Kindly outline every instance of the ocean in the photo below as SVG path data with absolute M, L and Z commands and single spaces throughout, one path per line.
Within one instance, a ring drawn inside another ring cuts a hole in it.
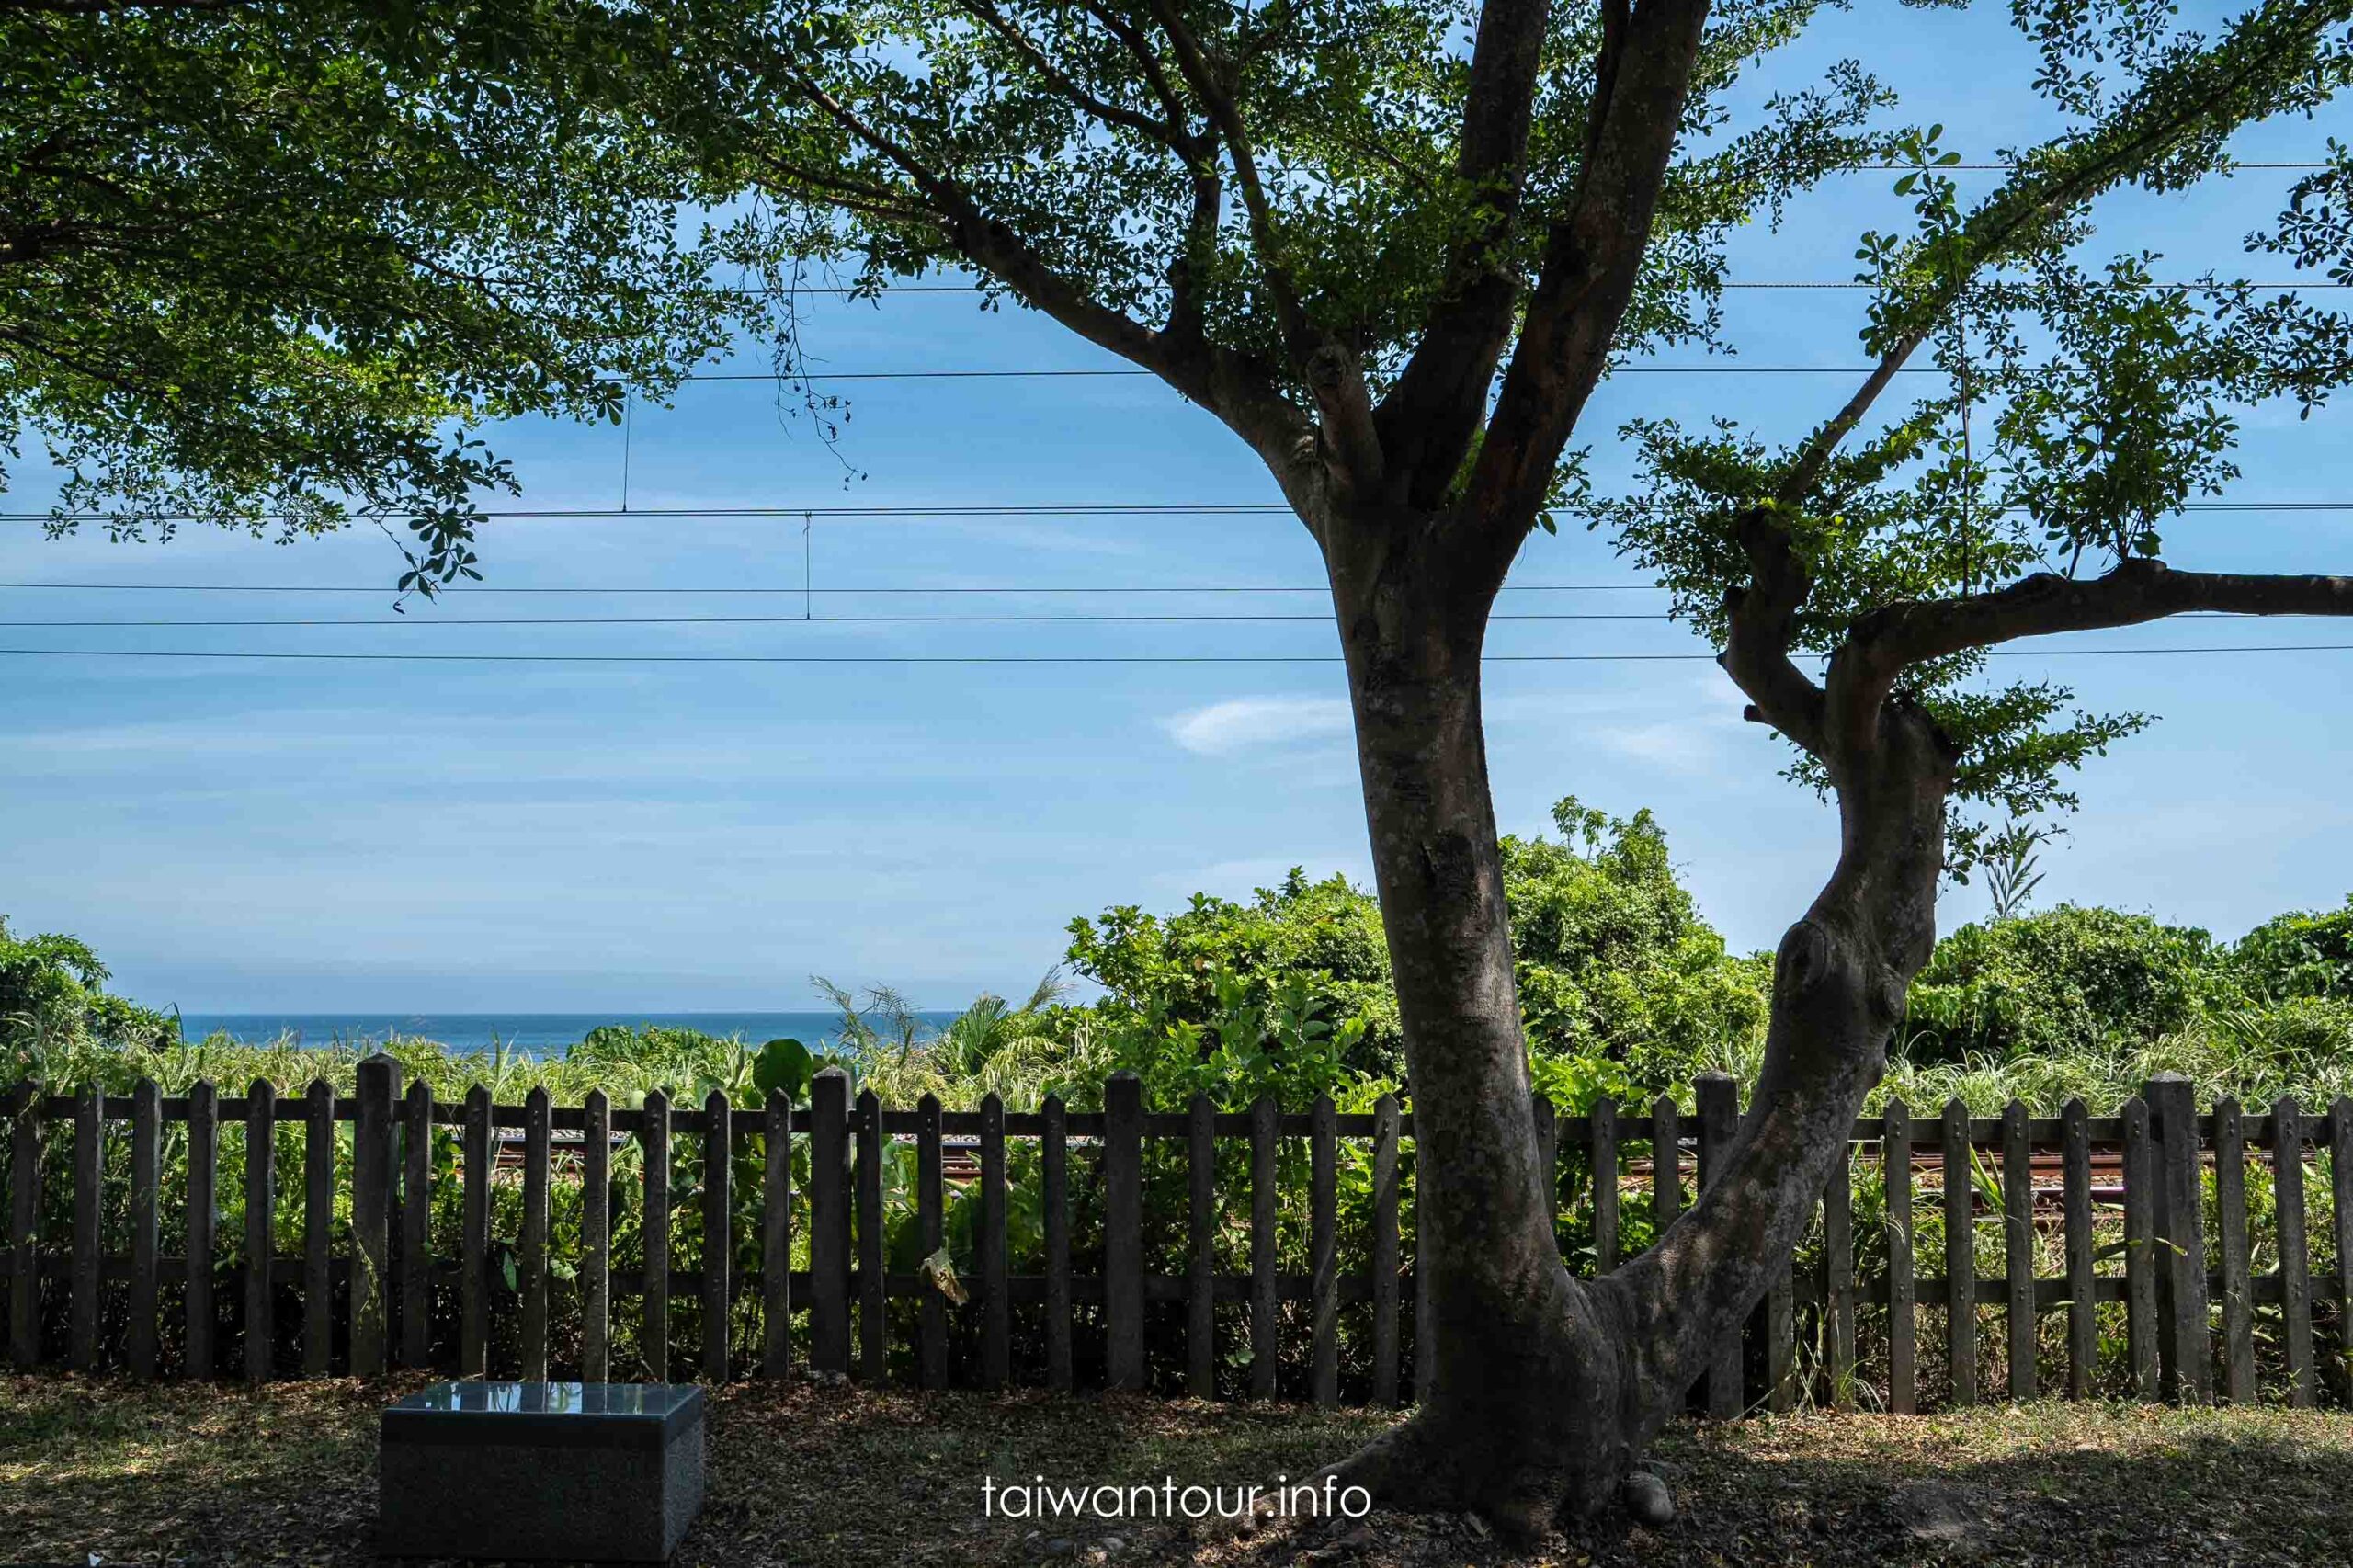
M 181 1018 L 183 1037 L 193 1041 L 222 1032 L 247 1043 L 265 1044 L 290 1035 L 308 1046 L 379 1043 L 389 1035 L 432 1040 L 456 1053 L 491 1051 L 501 1045 L 533 1057 L 560 1056 L 593 1028 L 607 1025 L 657 1025 L 688 1028 L 721 1037 L 740 1036 L 753 1046 L 781 1035 L 795 1038 L 815 1050 L 839 1039 L 841 1019 L 835 1012 L 665 1012 L 405 1014 L 354 1011 L 335 1013 L 188 1014 Z M 928 1030 L 936 1030 L 959 1016 L 953 1011 L 927 1011 L 917 1015 Z

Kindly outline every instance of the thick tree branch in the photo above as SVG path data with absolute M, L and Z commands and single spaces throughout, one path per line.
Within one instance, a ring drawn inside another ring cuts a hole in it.
M 1162 121 L 1112 103 L 1089 91 L 1051 61 L 1041 47 L 989 0 L 957 0 L 957 4 L 997 35 L 1054 91 L 1083 112 L 1103 124 L 1127 129 L 1187 155 L 1188 138 L 1181 119 Z
M 1163 106 L 1169 124 L 1181 127 L 1190 124 L 1192 118 L 1180 94 L 1146 35 L 1116 9 L 1097 0 L 1082 0 L 1082 8 L 1126 49 Z
M 1483 415 L 1489 388 L 1514 320 L 1520 285 L 1505 256 L 1506 242 L 1520 207 L 1536 85 L 1550 8 L 1544 0 L 1490 0 L 1482 11 L 1472 54 L 1455 177 L 1473 196 L 1472 217 L 1449 250 L 1441 290 L 1414 351 L 1377 412 L 1378 437 L 1392 476 L 1405 486 L 1407 504 L 1422 509 L 1436 506 L 1450 484 Z M 1630 0 L 1605 0 L 1606 26 L 1594 118 L 1600 122 Z
M 1607 367 L 1610 346 L 1637 285 L 1709 11 L 1708 0 L 1645 0 L 1623 17 L 1610 65 L 1607 102 L 1597 103 L 1587 152 L 1567 210 L 1551 227 L 1538 279 L 1460 509 L 1468 580 L 1490 592 L 1500 584 L 1548 493 L 1570 432 Z
M 2264 113 L 2281 76 L 2296 76 L 2325 28 L 2353 15 L 2347 0 L 2280 0 L 2238 23 L 2222 42 L 2143 85 L 2124 111 L 2085 139 L 2046 145 L 2051 162 L 2028 160 L 2020 174 L 1981 203 L 1962 226 L 1955 265 L 1933 279 L 1904 330 L 1886 347 L 1871 373 L 1836 416 L 1814 433 L 1787 472 L 1776 497 L 1787 509 L 1801 506 L 1842 442 L 1853 432 L 1898 371 L 1963 295 L 1970 278 L 2009 255 L 2012 247 L 2040 225 L 2147 171 L 2164 156 L 2214 131 L 2219 114 L 2229 130 Z
M 839 205 L 848 210 L 899 222 L 922 222 L 934 221 L 934 215 L 904 200 L 904 191 L 886 186 L 853 180 L 829 169 L 813 168 L 763 148 L 755 155 L 767 178 L 762 182 L 775 188 L 788 189 L 814 200 Z
M 1233 162 L 1236 180 L 1275 301 L 1282 335 L 1294 358 L 1302 362 L 1312 348 L 1298 290 L 1283 256 L 1274 214 L 1256 163 L 1255 151 L 1236 103 L 1172 0 L 1151 0 L 1152 12 L 1168 36 L 1185 81 L 1205 106 Z
M 2154 560 L 2135 560 L 2089 580 L 2041 573 L 1990 593 L 1884 607 L 1858 619 L 1846 644 L 1860 669 L 1879 682 L 1893 682 L 1904 669 L 1923 662 L 2033 636 L 2134 625 L 2196 610 L 2246 615 L 2353 616 L 2353 577 L 2310 574 L 2256 574 L 2176 571 Z
M 1809 752 L 1821 756 L 1826 749 L 1823 690 L 1789 658 L 1794 618 L 1811 590 L 1811 581 L 1785 532 L 1753 509 L 1734 519 L 1734 528 L 1751 564 L 1751 583 L 1726 595 L 1728 639 L 1718 662 L 1750 700 L 1749 718 L 1770 725 Z
M 1006 224 L 986 213 L 959 184 L 931 167 L 909 147 L 878 129 L 804 74 L 789 70 L 797 89 L 847 134 L 898 168 L 926 202 L 926 218 L 938 224 L 949 244 L 974 266 L 1000 279 L 1029 304 L 1092 343 L 1152 371 L 1186 396 L 1206 407 L 1257 450 L 1303 517 L 1315 515 L 1313 476 L 1302 462 L 1302 453 L 1312 449 L 1313 426 L 1282 395 L 1266 368 L 1235 352 L 1158 333 L 1096 299 L 1088 290 L 1058 273 Z
M 1217 235 L 1222 213 L 1222 182 L 1213 148 L 1205 150 L 1191 167 L 1193 203 L 1187 225 L 1183 251 L 1169 269 L 1170 303 L 1165 335 L 1178 341 L 1199 342 L 1205 334 L 1200 295 L 1200 282 L 1213 266 Z
M 1151 0 L 1151 10 L 1168 37 L 1186 83 L 1202 102 L 1227 149 L 1288 355 L 1308 386 L 1322 417 L 1324 454 L 1342 487 L 1360 496 L 1378 491 L 1382 476 L 1381 449 L 1359 359 L 1348 346 L 1325 339 L 1313 330 L 1285 254 L 1283 240 L 1248 132 L 1231 92 L 1173 0 Z

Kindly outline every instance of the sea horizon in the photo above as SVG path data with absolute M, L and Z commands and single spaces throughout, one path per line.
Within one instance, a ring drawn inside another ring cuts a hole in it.
M 392 1038 L 429 1040 L 458 1055 L 505 1048 L 534 1057 L 562 1055 L 597 1027 L 654 1027 L 687 1028 L 722 1038 L 739 1037 L 755 1045 L 778 1037 L 795 1038 L 815 1050 L 840 1040 L 843 1019 L 837 1011 L 699 1011 L 676 1009 L 415 1013 L 396 1008 L 182 1014 L 182 1038 L 197 1042 L 222 1033 L 246 1044 L 267 1044 L 290 1036 L 305 1047 L 381 1044 Z M 915 1015 L 928 1030 L 936 1031 L 959 1015 L 950 1010 L 921 1010 Z

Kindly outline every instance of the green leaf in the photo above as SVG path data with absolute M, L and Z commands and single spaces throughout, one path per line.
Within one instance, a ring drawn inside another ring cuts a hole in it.
M 779 1096 L 789 1104 L 805 1099 L 814 1072 L 813 1059 L 808 1048 L 795 1038 L 776 1038 L 764 1043 L 752 1065 L 752 1079 L 764 1096 Z

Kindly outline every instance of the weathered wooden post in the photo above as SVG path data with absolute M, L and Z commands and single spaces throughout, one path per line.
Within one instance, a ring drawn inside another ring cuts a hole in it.
M 1721 1177 L 1722 1163 L 1737 1126 L 1737 1085 L 1728 1074 L 1711 1073 L 1700 1075 L 1695 1085 L 1699 1123 L 1699 1187 L 1703 1194 Z M 1738 1418 L 1745 1406 L 1743 1358 L 1743 1327 L 1737 1324 L 1727 1330 L 1718 1342 L 1711 1367 L 1705 1375 L 1707 1409 L 1710 1415 L 1719 1419 Z
M 142 1078 L 135 1086 L 131 1097 L 131 1275 L 127 1344 L 129 1368 L 135 1380 L 153 1380 L 159 1368 L 160 1224 L 159 1214 L 161 1090 L 152 1078 Z
M 1249 1393 L 1255 1399 L 1272 1399 L 1276 1392 L 1279 1353 L 1277 1303 L 1279 1283 L 1277 1156 L 1279 1109 L 1272 1095 L 1261 1095 L 1253 1105 L 1251 1127 L 1250 1335 L 1252 1350 Z M 1425 1260 L 1417 1255 L 1417 1273 Z
M 11 1146 L 9 1239 L 11 1261 L 9 1304 L 11 1362 L 19 1369 L 29 1369 L 40 1362 L 38 1280 L 40 1202 L 40 1164 L 44 1128 L 44 1086 L 36 1079 L 18 1085 L 21 1101 L 16 1111 Z
M 942 1108 L 937 1096 L 928 1093 L 920 1097 L 917 1108 L 917 1223 L 922 1256 L 927 1265 L 944 1247 L 944 1187 L 942 1167 Z M 938 1280 L 926 1278 L 918 1304 L 918 1371 L 921 1386 L 935 1391 L 948 1386 L 947 1301 Z
M 724 1091 L 714 1087 L 706 1097 L 703 1147 L 702 1286 L 702 1372 L 706 1381 L 724 1383 L 731 1374 L 731 1333 L 733 1290 L 732 1106 Z
M 335 1111 L 334 1087 L 324 1079 L 314 1079 L 306 1091 L 304 1106 L 304 1263 L 303 1373 L 308 1377 L 324 1377 L 330 1371 L 333 1338 L 332 1242 L 335 1203 Z
M 1913 1415 L 1917 1409 L 1916 1324 L 1914 1239 L 1915 1228 L 1912 1158 L 1912 1120 L 1908 1108 L 1900 1097 L 1892 1097 L 1882 1118 L 1881 1170 L 1887 1233 L 1890 1378 L 1889 1408 L 1892 1414 Z
M 1842 1411 L 1853 1408 L 1856 1369 L 1856 1294 L 1852 1211 L 1853 1144 L 1850 1141 L 1835 1162 L 1824 1187 L 1823 1210 L 1824 1233 L 1824 1311 L 1830 1402 L 1834 1408 Z
M 2275 1101 L 2271 1116 L 2276 1233 L 2281 1285 L 2283 1341 L 2290 1377 L 2289 1403 L 2295 1408 L 2311 1408 L 2317 1397 L 2313 1336 L 2311 1290 L 2303 1160 L 2304 1132 L 2302 1111 L 2294 1096 L 2287 1095 Z
M 187 1375 L 193 1380 L 209 1380 L 216 1372 L 214 1269 L 218 1218 L 217 1179 L 218 1096 L 213 1084 L 200 1080 L 191 1086 L 188 1096 L 188 1125 L 187 1244 L 185 1304 Z
M 762 1274 L 762 1373 L 769 1378 L 783 1378 L 790 1368 L 790 1274 L 792 1233 L 791 1136 L 792 1108 L 787 1096 L 770 1093 L 763 1109 Z
M 2036 1348 L 2037 1328 L 2034 1248 L 2035 1239 L 2029 1119 L 2025 1106 L 2014 1097 L 2005 1108 L 2002 1124 L 2006 1320 L 2007 1359 L 2006 1395 L 2015 1403 L 2034 1398 L 2037 1387 Z
M 1972 1158 L 1968 1111 L 1960 1099 L 1948 1099 L 1940 1122 L 1947 1317 L 1947 1358 L 1951 1403 L 1965 1406 L 1977 1402 L 1975 1274 Z
M 69 1317 L 69 1364 L 77 1371 L 88 1372 L 97 1369 L 101 1266 L 101 1210 L 105 1100 L 96 1088 L 85 1088 L 74 1099 L 72 1165 L 73 1210 Z
M 421 1369 L 430 1363 L 434 1260 L 431 1241 L 433 1150 L 435 1135 L 434 1094 L 430 1085 L 421 1078 L 412 1083 L 403 1101 L 404 1142 L 403 1200 L 401 1204 L 401 1362 L 405 1368 Z
M 534 1085 L 526 1098 L 523 1210 L 517 1251 L 522 1311 L 521 1337 L 522 1380 L 541 1382 L 547 1379 L 549 1324 L 549 1231 L 551 1107 L 544 1085 Z
M 2097 1350 L 2097 1312 L 2090 1185 L 2088 1114 L 2082 1099 L 2071 1097 L 2062 1108 L 2064 1235 L 2068 1291 L 2068 1398 L 2081 1400 L 2090 1397 Z
M 379 1052 L 359 1064 L 357 1070 L 352 1204 L 354 1252 L 351 1289 L 350 1351 L 352 1373 L 360 1377 L 381 1376 L 386 1369 L 390 1264 L 390 1234 L 395 1107 L 399 1093 L 400 1065 L 393 1057 Z
M 481 1377 L 486 1374 L 488 1337 L 488 1285 L 491 1182 L 495 1157 L 492 1131 L 492 1097 L 486 1086 L 475 1083 L 465 1096 L 461 1133 L 462 1188 L 460 1254 L 460 1373 L 466 1377 Z
M 1311 1397 L 1318 1406 L 1333 1407 L 1338 1404 L 1338 1299 L 1336 1198 L 1336 1111 L 1329 1095 L 1318 1095 L 1311 1111 L 1310 1253 L 1311 1271 Z
M 817 1073 L 812 1086 L 811 1241 L 813 1366 L 821 1372 L 847 1375 L 850 1365 L 849 1283 L 848 1101 L 847 1074 L 837 1066 Z
M 1046 1278 L 1044 1289 L 1048 1387 L 1056 1392 L 1070 1392 L 1074 1385 L 1071 1241 L 1069 1222 L 1066 1108 L 1060 1096 L 1049 1096 L 1042 1108 L 1041 1176 Z
M 275 1331 L 273 1278 L 274 1242 L 276 1088 L 269 1080 L 256 1078 L 248 1088 L 245 1108 L 244 1229 L 245 1271 L 244 1364 L 247 1381 L 263 1381 L 273 1374 Z
M 2211 1403 L 2212 1396 L 2200 1139 L 2192 1085 L 2178 1074 L 2159 1074 L 2146 1083 L 2143 1093 L 2150 1110 L 2158 1178 L 2153 1187 L 2159 1285 L 2158 1304 L 2165 1327 L 2158 1337 L 2161 1396 L 2180 1403 Z
M 984 1389 L 1000 1390 L 1010 1381 L 1009 1230 L 1007 1206 L 1004 1108 L 1000 1097 L 993 1092 L 983 1097 L 980 1109 L 980 1210 L 977 1245 L 982 1321 L 980 1383 Z
M 1373 1223 L 1370 1269 L 1373 1304 L 1373 1403 L 1378 1406 L 1394 1405 L 1399 1398 L 1400 1306 L 1400 1108 L 1394 1095 L 1384 1094 L 1376 1104 L 1372 1165 Z
M 1141 1157 L 1142 1108 L 1140 1080 L 1131 1072 L 1115 1073 L 1105 1084 L 1105 1132 L 1103 1149 L 1105 1219 L 1104 1289 L 1107 1343 L 1107 1384 L 1113 1390 L 1142 1390 L 1145 1383 L 1145 1350 L 1143 1337 Z
M 1188 1215 L 1187 1352 L 1188 1391 L 1195 1398 L 1209 1399 L 1214 1392 L 1215 1149 L 1213 1104 L 1206 1095 L 1195 1094 L 1189 1103 L 1188 1119 Z
M 581 1286 L 583 1378 L 588 1382 L 609 1381 L 610 1329 L 611 1108 L 608 1097 L 602 1089 L 591 1089 L 585 1096 L 583 1114 L 582 1238 Z
M 874 1091 L 867 1089 L 857 1097 L 855 1118 L 855 1266 L 857 1287 L 858 1364 L 864 1381 L 878 1389 L 887 1381 L 887 1277 L 882 1193 L 883 1189 L 884 1112 Z M 853 1256 L 847 1229 L 851 1209 L 845 1203 L 840 1221 L 845 1229 L 842 1256 Z

